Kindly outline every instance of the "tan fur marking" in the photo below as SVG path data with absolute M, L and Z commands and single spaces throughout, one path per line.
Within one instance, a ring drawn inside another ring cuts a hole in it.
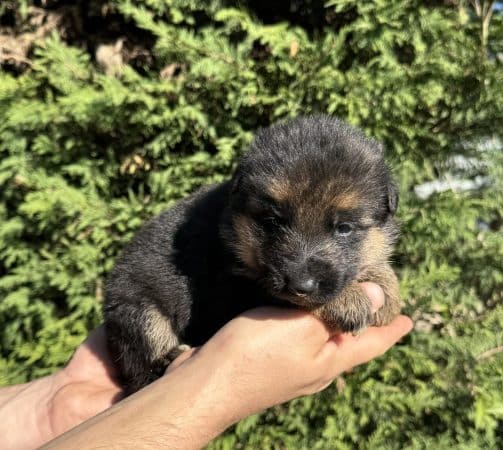
M 234 243 L 237 254 L 241 261 L 248 267 L 252 269 L 257 269 L 258 267 L 256 256 L 256 250 L 259 246 L 257 242 L 251 225 L 247 217 L 241 215 L 233 218 L 233 224 L 237 237 L 237 241 Z
M 390 323 L 399 313 L 402 306 L 402 302 L 400 299 L 399 285 L 398 280 L 392 268 L 387 264 L 381 264 L 377 267 L 371 267 L 367 268 L 360 281 L 370 281 L 376 283 L 382 288 L 385 295 L 385 303 L 374 315 L 372 322 L 373 325 L 381 326 Z
M 379 228 L 374 227 L 369 229 L 367 236 L 363 244 L 362 251 L 362 265 L 358 279 L 360 281 L 370 281 L 376 283 L 383 289 L 385 296 L 385 303 L 373 317 L 372 324 L 377 326 L 389 324 L 399 312 L 402 305 L 400 298 L 398 280 L 393 270 L 388 263 L 388 259 L 391 255 L 392 249 L 383 230 Z
M 178 338 L 173 331 L 170 320 L 159 311 L 156 306 L 152 306 L 144 312 L 145 316 L 145 335 L 149 343 L 152 350 L 152 359 L 160 358 L 166 354 L 171 349 L 179 344 Z
M 267 191 L 270 196 L 275 200 L 279 202 L 288 199 L 291 194 L 290 189 L 290 184 L 285 180 L 271 179 L 267 186 Z
M 363 216 L 360 221 L 363 226 L 369 227 L 373 225 L 374 223 L 374 219 L 370 216 Z
M 344 210 L 354 209 L 358 207 L 360 200 L 359 194 L 354 191 L 337 195 L 332 201 L 332 203 L 337 209 Z
M 364 241 L 361 252 L 363 264 L 365 266 L 371 266 L 381 262 L 384 263 L 388 261 L 392 251 L 391 247 L 388 243 L 385 235 L 383 231 L 376 227 L 374 227 L 369 229 L 367 236 Z

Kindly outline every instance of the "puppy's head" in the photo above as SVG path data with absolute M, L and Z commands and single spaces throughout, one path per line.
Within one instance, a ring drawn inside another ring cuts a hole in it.
M 258 133 L 250 150 L 240 163 L 233 178 L 228 220 L 225 236 L 239 262 L 238 272 L 255 279 L 273 296 L 304 306 L 316 306 L 333 299 L 348 282 L 358 277 L 366 267 L 387 259 L 393 242 L 395 226 L 392 218 L 397 206 L 397 193 L 384 162 L 381 147 L 350 126 L 336 119 L 325 116 L 303 118 L 273 126 Z

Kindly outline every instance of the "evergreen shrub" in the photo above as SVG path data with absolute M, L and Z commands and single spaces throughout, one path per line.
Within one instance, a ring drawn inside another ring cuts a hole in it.
M 400 185 L 402 236 L 395 259 L 407 312 L 415 321 L 415 331 L 383 357 L 357 369 L 320 394 L 295 400 L 244 420 L 209 445 L 213 449 L 351 449 L 500 448 L 503 437 L 503 279 L 501 109 L 503 103 L 502 50 L 502 15 L 498 4 L 490 1 L 346 0 L 276 2 L 216 0 L 116 0 L 66 1 L 6 0 L 0 6 L 0 384 L 19 383 L 47 374 L 62 366 L 88 331 L 100 323 L 104 280 L 121 248 L 144 221 L 200 186 L 226 179 L 258 128 L 295 115 L 325 112 L 344 118 L 383 143 Z M 447 190 L 418 196 L 418 185 L 434 181 L 443 182 Z M 478 188 L 468 191 L 449 189 L 461 180 L 479 180 Z

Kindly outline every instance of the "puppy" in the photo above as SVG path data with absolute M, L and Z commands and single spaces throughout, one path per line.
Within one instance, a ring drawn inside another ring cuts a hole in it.
M 203 188 L 147 223 L 124 250 L 106 283 L 104 313 L 110 349 L 118 363 L 127 393 L 132 393 L 159 377 L 186 345 L 200 346 L 224 324 L 243 311 L 263 305 L 295 305 L 310 311 L 331 326 L 343 332 L 357 332 L 372 324 L 386 324 L 399 313 L 400 305 L 397 279 L 388 262 L 399 229 L 394 217 L 398 200 L 397 191 L 384 161 L 382 147 L 342 121 L 326 116 L 314 116 L 275 125 L 258 133 L 249 151 L 240 162 L 232 179 L 221 184 Z M 366 280 L 378 283 L 385 292 L 385 303 L 378 313 L 372 314 L 370 302 L 357 283 Z

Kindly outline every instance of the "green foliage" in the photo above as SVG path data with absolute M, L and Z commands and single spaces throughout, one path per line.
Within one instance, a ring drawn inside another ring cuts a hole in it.
M 175 0 L 93 1 L 83 8 L 82 37 L 60 27 L 35 40 L 25 67 L 5 63 L 0 74 L 0 384 L 20 382 L 51 372 L 63 364 L 88 331 L 100 322 L 103 281 L 122 246 L 145 220 L 202 185 L 225 179 L 259 127 L 287 117 L 321 111 L 343 117 L 384 143 L 400 184 L 403 235 L 395 258 L 407 311 L 416 321 L 416 331 L 384 357 L 358 369 L 321 394 L 288 403 L 242 421 L 209 446 L 215 449 L 248 448 L 362 449 L 497 448 L 503 440 L 503 337 L 502 272 L 503 163 L 500 132 L 503 97 L 501 62 L 502 14 L 494 12 L 487 41 L 480 40 L 482 22 L 468 2 L 368 1 L 347 0 L 284 2 L 271 9 L 263 2 L 251 2 Z M 477 191 L 437 193 L 422 201 L 412 190 L 418 183 L 455 177 L 486 176 L 490 182 Z M 121 63 L 112 71 L 94 52 L 96 44 L 112 44 L 125 36 Z M 0 7 L 0 16 L 25 24 L 35 1 L 11 1 Z M 113 23 L 116 34 L 112 36 L 84 28 L 90 19 Z M 453 167 L 452 156 L 476 157 L 479 163 L 466 170 Z

